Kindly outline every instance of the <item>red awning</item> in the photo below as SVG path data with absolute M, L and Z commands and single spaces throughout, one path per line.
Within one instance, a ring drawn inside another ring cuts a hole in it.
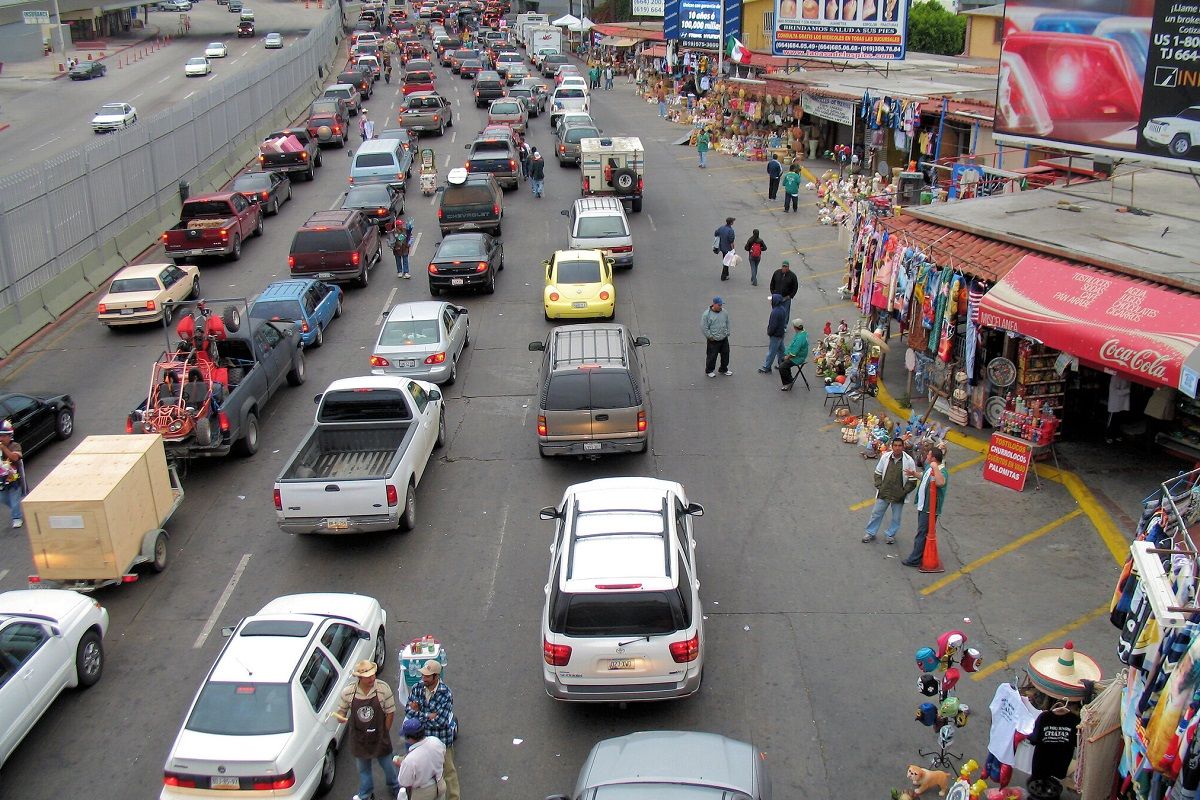
M 666 58 L 666 44 L 654 44 L 642 50 L 638 55 L 649 58 Z
M 1078 264 L 1065 263 L 1031 254 L 1022 258 L 984 297 L 980 309 L 980 323 L 986 326 L 1016 331 L 1099 367 L 1118 371 L 1142 383 L 1180 389 L 1184 363 L 1200 346 L 1200 295 L 1168 288 L 1162 285 Z

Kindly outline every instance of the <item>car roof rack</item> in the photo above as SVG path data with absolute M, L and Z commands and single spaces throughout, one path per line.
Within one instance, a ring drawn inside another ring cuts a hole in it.
M 573 580 L 575 548 L 581 538 L 591 541 L 606 537 L 641 536 L 649 537 L 657 535 L 661 537 L 663 548 L 663 576 L 671 576 L 671 558 L 672 552 L 670 531 L 669 498 L 664 496 L 660 509 L 632 508 L 608 508 L 580 511 L 578 496 L 574 500 L 572 518 L 572 526 L 568 539 L 568 550 L 563 579 L 567 581 Z M 661 532 L 639 531 L 635 532 L 614 530 L 610 532 L 592 533 L 580 538 L 576 532 L 580 515 L 603 514 L 655 514 L 660 514 L 662 522 Z
M 556 369 L 560 367 L 599 361 L 616 362 L 623 366 L 628 365 L 621 329 L 616 327 L 573 326 L 554 330 L 554 354 L 553 367 Z

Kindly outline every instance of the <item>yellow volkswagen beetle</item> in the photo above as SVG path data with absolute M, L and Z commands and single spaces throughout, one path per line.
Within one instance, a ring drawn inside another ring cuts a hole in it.
M 598 250 L 557 250 L 550 260 L 544 261 L 546 280 L 544 295 L 545 316 L 547 320 L 557 319 L 598 318 L 612 319 L 615 314 L 616 295 L 612 274 L 612 261 Z

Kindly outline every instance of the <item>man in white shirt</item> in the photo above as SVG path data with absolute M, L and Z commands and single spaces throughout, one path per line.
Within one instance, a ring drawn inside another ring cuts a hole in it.
M 446 797 L 446 786 L 442 776 L 446 750 L 445 745 L 435 736 L 426 736 L 423 723 L 420 719 L 410 718 L 405 720 L 402 729 L 408 748 L 407 755 L 394 758 L 398 766 L 398 777 L 400 785 L 406 790 L 408 800 L 437 800 Z
M 885 535 L 887 544 L 894 545 L 896 536 L 900 528 L 905 498 L 917 485 L 917 470 L 913 458 L 904 451 L 904 442 L 898 435 L 892 439 L 890 449 L 881 456 L 874 471 L 874 484 L 877 491 L 877 497 L 861 542 L 869 543 L 874 541 L 886 512 L 890 509 L 891 519 Z

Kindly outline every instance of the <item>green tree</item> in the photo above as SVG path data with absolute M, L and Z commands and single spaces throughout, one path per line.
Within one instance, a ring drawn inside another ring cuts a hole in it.
M 946 55 L 960 55 L 964 49 L 966 17 L 949 12 L 938 0 L 917 0 L 911 4 L 908 16 L 908 50 L 923 53 Z

